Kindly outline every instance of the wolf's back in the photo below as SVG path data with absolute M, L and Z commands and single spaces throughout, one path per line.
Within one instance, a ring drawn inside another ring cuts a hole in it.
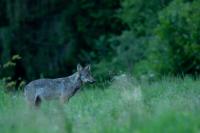
M 61 90 L 64 89 L 64 85 L 62 83 L 62 79 L 38 79 L 40 80 L 36 80 L 31 82 L 25 86 L 24 94 L 26 98 L 27 101 L 32 104 L 33 103 L 35 103 L 36 98 L 39 97 L 43 99 L 47 99 L 45 100 L 57 98 L 61 95 L 60 94 Z

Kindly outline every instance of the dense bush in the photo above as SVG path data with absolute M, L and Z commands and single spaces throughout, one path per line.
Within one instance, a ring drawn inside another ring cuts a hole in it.
M 122 14 L 121 16 L 125 22 L 129 25 L 132 35 L 125 35 L 132 39 L 129 43 L 128 47 L 129 46 L 128 50 L 124 50 L 123 54 L 121 53 L 118 59 L 122 58 L 133 65 L 133 73 L 138 76 L 146 75 L 149 77 L 157 77 L 168 74 L 199 74 L 200 70 L 200 60 L 199 55 L 200 51 L 200 35 L 199 31 L 200 27 L 200 7 L 199 9 L 200 3 L 199 1 L 195 1 L 175 0 L 171 2 L 169 1 L 164 1 L 165 4 L 160 3 L 156 4 L 159 1 L 144 2 L 140 1 L 133 1 L 125 0 L 122 7 Z M 122 47 L 126 45 L 128 39 L 126 37 L 126 41 L 122 41 L 119 46 Z M 135 55 L 139 50 L 141 55 L 143 55 L 142 58 Z M 132 49 L 130 47 L 135 47 L 136 45 L 139 49 L 130 50 Z M 138 10 L 142 8 L 144 10 Z M 134 56 L 137 60 L 134 60 Z M 152 2 L 155 4 L 150 4 Z
M 119 9 L 119 16 L 123 22 L 127 24 L 128 25 L 130 30 L 134 33 L 134 35 L 138 37 L 143 36 L 151 36 L 153 28 L 155 27 L 158 21 L 158 12 L 162 9 L 167 6 L 167 4 L 172 0 L 152 0 L 148 1 L 144 0 L 122 0 L 121 5 L 122 7 L 120 11 Z
M 200 71 L 200 16 L 200 1 L 195 1 L 191 2 L 191 1 L 186 2 L 183 0 L 175 0 L 166 8 L 159 14 L 159 24 L 156 29 L 156 34 L 159 38 L 161 43 L 159 44 L 161 45 L 165 45 L 165 46 L 167 50 L 165 50 L 166 54 L 169 60 L 170 61 L 166 60 L 172 69 L 172 73 L 177 74 L 183 73 L 188 74 L 198 74 Z
M 112 71 L 112 72 L 119 71 L 124 71 L 138 76 L 151 72 L 147 72 L 145 71 L 149 71 L 149 67 L 144 67 L 147 66 L 154 65 L 149 62 L 148 62 L 144 65 L 140 62 L 144 60 L 149 54 L 151 50 L 149 50 L 149 46 L 152 41 L 154 41 L 154 31 L 153 31 L 157 25 L 159 20 L 158 17 L 158 12 L 167 6 L 168 4 L 171 0 L 166 0 L 162 1 L 158 0 L 149 1 L 141 0 L 122 0 L 121 3 L 121 7 L 118 11 L 118 16 L 124 24 L 126 24 L 128 28 L 122 32 L 122 34 L 118 36 L 113 36 L 109 41 L 115 54 L 115 56 L 107 61 L 102 61 L 108 65 L 102 65 L 102 63 L 99 64 L 102 68 L 113 65 L 113 67 L 108 69 Z M 105 72 L 106 73 L 103 68 L 102 73 L 103 76 Z
M 149 46 L 147 55 L 146 59 L 141 61 L 136 65 L 136 70 L 143 74 L 150 74 L 156 76 L 160 76 L 168 74 L 182 75 L 185 74 L 191 74 L 195 75 L 200 73 L 200 58 L 199 54 L 200 50 L 200 39 L 199 41 L 200 36 L 199 32 L 200 26 L 200 8 L 199 10 L 200 2 L 196 1 L 191 2 L 191 1 L 176 0 L 171 2 L 168 6 L 159 13 L 159 22 L 154 30 L 154 37 Z M 147 65 L 149 67 L 143 67 Z

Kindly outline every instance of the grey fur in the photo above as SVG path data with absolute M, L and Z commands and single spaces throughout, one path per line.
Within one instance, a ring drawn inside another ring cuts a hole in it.
M 95 81 L 93 77 L 91 75 L 90 69 L 90 65 L 89 65 L 84 68 L 83 69 L 81 65 L 77 65 L 77 72 L 73 74 L 70 76 L 61 78 L 51 79 L 41 79 L 35 80 L 26 85 L 24 89 L 24 92 L 27 102 L 32 105 L 39 106 L 42 101 L 45 100 L 58 99 L 63 103 L 69 100 L 80 88 L 84 83 L 94 83 Z

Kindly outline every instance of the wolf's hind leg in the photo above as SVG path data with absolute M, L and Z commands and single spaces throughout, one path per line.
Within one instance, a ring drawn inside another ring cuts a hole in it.
M 35 101 L 34 103 L 36 107 L 39 107 L 42 101 L 40 97 L 38 96 L 36 96 Z
M 60 99 L 60 103 L 63 104 L 69 101 L 69 97 L 65 96 L 61 96 Z

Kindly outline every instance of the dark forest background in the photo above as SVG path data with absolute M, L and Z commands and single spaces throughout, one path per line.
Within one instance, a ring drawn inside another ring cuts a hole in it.
M 126 72 L 139 78 L 158 78 L 164 75 L 182 75 L 189 74 L 197 76 L 200 72 L 200 1 L 198 0 L 101 0 L 8 0 L 0 0 L 0 71 L 0 78 L 6 78 L 10 81 L 15 80 L 19 81 L 24 80 L 29 81 L 38 78 L 47 77 L 52 78 L 64 76 L 68 75 L 74 72 L 78 63 L 84 64 L 92 64 L 95 77 L 99 77 L 102 79 L 108 79 L 117 73 Z

